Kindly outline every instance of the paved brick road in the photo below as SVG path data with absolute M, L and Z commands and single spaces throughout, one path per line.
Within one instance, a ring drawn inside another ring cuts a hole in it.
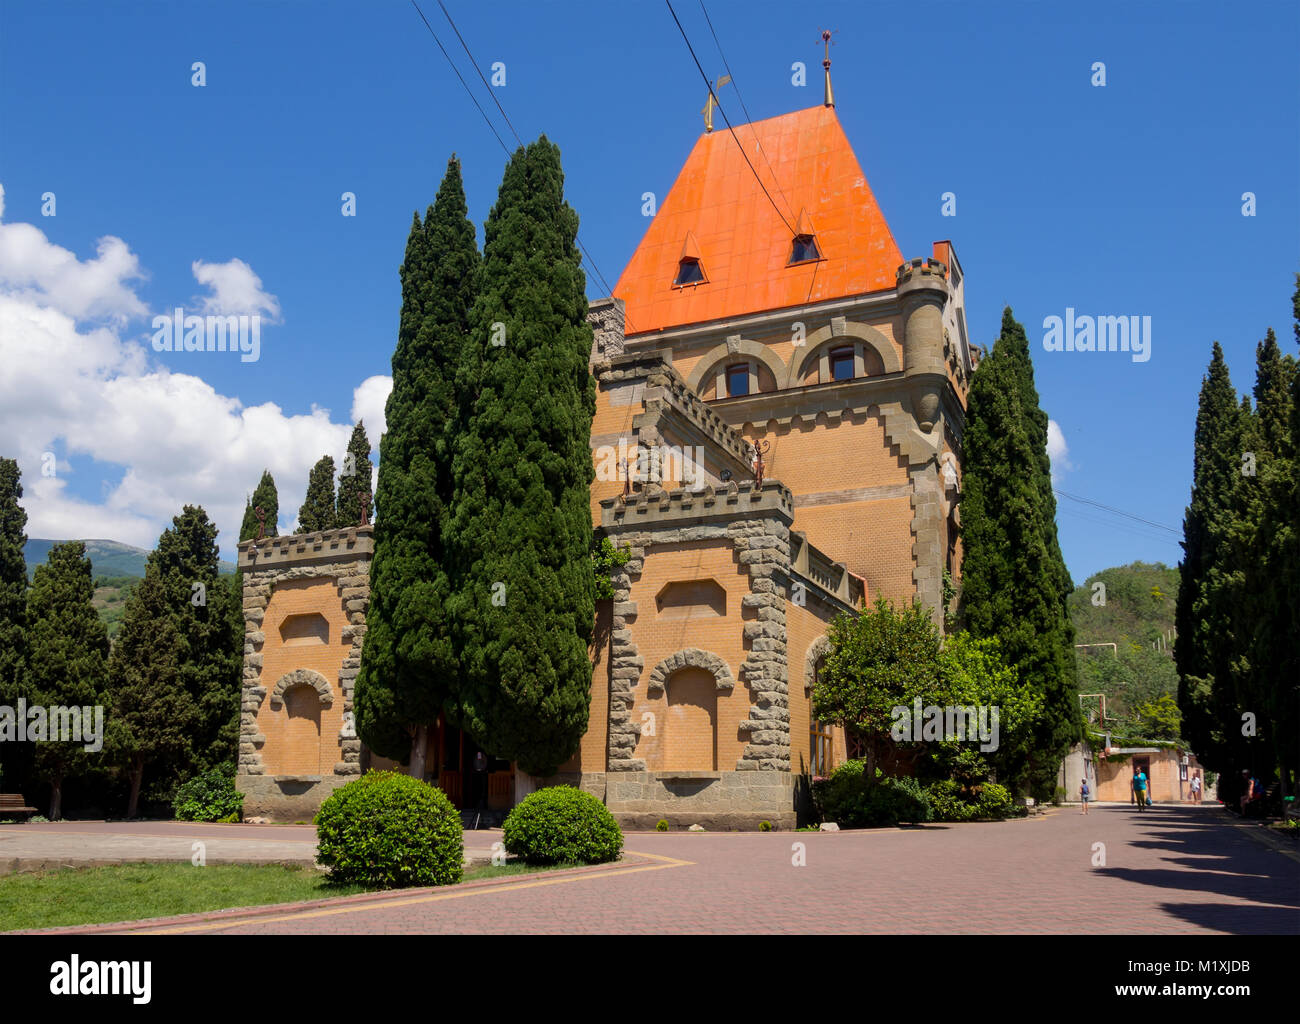
M 285 912 L 234 922 L 189 923 L 184 930 L 226 933 L 693 933 L 921 932 L 952 933 L 1300 933 L 1300 863 L 1242 833 L 1245 827 L 1216 807 L 1158 807 L 1141 814 L 1125 806 L 1096 807 L 1087 817 L 1067 808 L 1031 820 L 835 834 L 633 834 L 626 848 L 655 858 L 578 876 L 530 876 L 491 889 L 435 891 L 412 898 Z M 1106 867 L 1092 867 L 1093 843 L 1105 843 Z M 806 867 L 792 866 L 794 842 L 805 843 Z

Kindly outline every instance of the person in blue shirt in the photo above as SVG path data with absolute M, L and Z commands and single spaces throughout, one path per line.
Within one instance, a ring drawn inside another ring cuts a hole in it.
M 1139 810 L 1144 810 L 1148 803 L 1147 794 L 1147 776 L 1139 767 L 1134 775 L 1133 785 Z

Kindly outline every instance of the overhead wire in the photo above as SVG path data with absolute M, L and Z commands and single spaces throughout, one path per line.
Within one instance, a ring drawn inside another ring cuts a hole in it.
M 416 0 L 410 0 L 414 7 L 462 86 L 508 158 L 512 155 L 495 127 L 455 65 Z M 480 78 L 508 127 L 520 146 L 524 145 L 503 107 L 496 93 L 484 77 L 465 40 L 442 1 L 438 0 L 439 5 Z M 582 253 L 606 295 L 613 296 L 613 291 L 607 280 L 579 237 L 575 234 L 575 243 Z M 636 333 L 634 325 L 625 319 L 625 333 Z
M 790 233 L 793 238 L 797 233 L 775 202 L 750 160 L 746 151 L 717 97 L 713 87 L 702 67 L 690 41 L 672 5 L 671 0 L 665 0 L 671 15 L 711 96 L 741 154 L 770 204 Z

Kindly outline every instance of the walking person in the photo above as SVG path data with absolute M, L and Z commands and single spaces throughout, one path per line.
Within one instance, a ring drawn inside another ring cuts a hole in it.
M 1080 791 L 1080 795 L 1082 806 L 1082 814 L 1088 814 L 1088 805 L 1090 797 L 1090 787 L 1085 777 L 1081 782 Z
M 1139 810 L 1143 812 L 1148 804 L 1147 791 L 1147 777 L 1143 771 L 1139 767 L 1135 774 L 1133 784 Z
M 1195 805 L 1200 803 L 1202 782 L 1200 772 L 1194 774 L 1191 783 L 1191 789 L 1192 801 Z

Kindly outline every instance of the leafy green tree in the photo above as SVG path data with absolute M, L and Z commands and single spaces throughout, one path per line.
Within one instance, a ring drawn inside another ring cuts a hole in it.
M 265 536 L 270 537 L 278 536 L 278 494 L 274 480 L 269 471 L 265 469 L 260 480 L 251 497 L 247 500 L 245 512 L 241 524 L 239 540 L 243 541 L 257 538 L 259 530 L 259 521 L 256 514 L 256 509 L 261 508 L 265 515 Z
M 1135 708 L 1135 718 L 1134 725 L 1139 735 L 1149 739 L 1174 740 L 1179 738 L 1181 723 L 1181 716 L 1177 704 L 1171 695 L 1162 695 Z
M 224 762 L 236 760 L 242 672 L 243 630 L 242 598 L 230 578 L 218 576 L 217 530 L 201 507 L 186 505 L 159 539 L 158 546 L 150 556 L 150 566 L 156 570 L 171 621 L 182 642 L 181 681 L 186 692 L 197 707 L 198 720 L 191 734 L 192 758 L 180 770 L 180 781 Z
M 187 690 L 183 676 L 184 644 L 174 620 L 174 610 L 168 602 L 167 588 L 156 563 L 151 560 L 144 579 L 131 591 L 122 624 L 107 663 L 111 706 L 106 745 L 114 758 L 125 768 L 130 784 L 127 818 L 136 818 L 146 766 L 184 765 L 193 759 L 192 738 L 202 727 L 198 704 Z
M 928 611 L 917 603 L 899 610 L 880 597 L 872 608 L 857 615 L 840 614 L 826 632 L 831 648 L 817 674 L 812 696 L 814 718 L 850 729 L 865 746 L 864 777 L 868 786 L 874 785 L 877 767 L 896 775 L 897 745 L 891 736 L 895 707 L 910 707 L 918 697 L 924 706 L 943 703 L 940 679 L 940 637 Z
M 960 778 L 959 765 L 978 757 L 1000 779 L 1017 778 L 1029 763 L 1045 709 L 1045 697 L 1030 687 L 1023 686 L 1014 667 L 1007 663 L 995 638 L 977 638 L 963 631 L 947 638 L 939 657 L 939 669 L 944 705 L 955 707 L 990 709 L 987 722 L 992 725 L 992 708 L 997 710 L 996 748 L 983 751 L 984 742 L 974 751 L 969 743 L 945 742 L 934 747 L 932 772 L 942 777 Z
M 29 655 L 30 704 L 46 708 L 47 722 L 54 708 L 91 708 L 104 706 L 105 670 L 109 647 L 106 629 L 92 603 L 93 587 L 91 564 L 82 541 L 72 541 L 54 545 L 48 553 L 47 562 L 36 569 L 28 597 Z M 61 819 L 64 780 L 88 771 L 93 765 L 85 744 L 60 738 L 36 742 L 35 765 L 36 775 L 51 785 L 49 819 Z M 83 738 L 88 723 L 82 718 Z
M 362 422 L 358 421 L 352 432 L 339 476 L 336 521 L 339 528 L 359 526 L 364 510 L 367 515 L 373 513 L 371 486 L 373 466 L 370 457 L 371 445 Z
M 20 471 L 16 460 L 0 457 L 0 705 L 14 707 L 18 698 L 24 695 L 24 670 L 27 641 L 26 622 L 28 579 L 24 555 L 26 514 L 20 503 L 23 494 Z M 8 775 L 8 788 L 19 792 L 30 768 L 30 750 L 24 744 L 0 743 L 0 766 Z
M 336 522 L 336 514 L 334 484 L 334 460 L 330 455 L 321 456 L 311 471 L 305 498 L 299 512 L 297 533 L 302 534 L 334 529 Z
M 446 608 L 453 586 L 445 536 L 453 494 L 452 461 L 460 420 L 455 374 L 469 331 L 469 314 L 479 259 L 474 226 L 468 219 L 459 163 L 453 156 L 433 205 L 428 208 L 423 224 L 415 214 L 401 271 L 403 301 L 397 346 L 392 361 L 393 388 L 386 405 L 377 488 L 382 515 L 376 519 L 367 630 L 355 693 L 358 731 L 373 752 L 410 764 L 410 774 L 423 777 L 430 726 L 451 698 L 459 667 Z
M 575 240 L 579 218 L 564 198 L 559 148 L 543 137 L 512 156 L 485 228 L 484 257 L 460 379 L 471 404 L 454 459 L 455 496 L 452 533 L 458 566 L 464 567 L 453 602 L 462 674 L 457 703 L 460 721 L 481 745 L 535 775 L 550 774 L 575 751 L 588 725 L 592 668 L 587 649 L 594 631 L 594 583 L 590 557 L 592 538 L 589 487 L 595 475 L 589 448 L 596 389 L 587 365 L 593 336 L 586 319 L 585 281 Z
M 963 444 L 964 465 L 962 511 L 963 556 L 960 623 L 977 637 L 998 638 L 1003 657 L 1015 667 L 1021 681 L 1043 696 L 1045 704 L 1024 780 L 1006 780 L 1013 785 L 1027 782 L 1038 797 L 1051 792 L 1061 758 L 1083 731 L 1074 682 L 1073 632 L 1066 605 L 1072 586 L 1059 549 L 1046 448 L 1046 418 L 1039 407 L 1026 334 L 1009 309 L 1004 310 L 1001 336 L 972 379 Z

